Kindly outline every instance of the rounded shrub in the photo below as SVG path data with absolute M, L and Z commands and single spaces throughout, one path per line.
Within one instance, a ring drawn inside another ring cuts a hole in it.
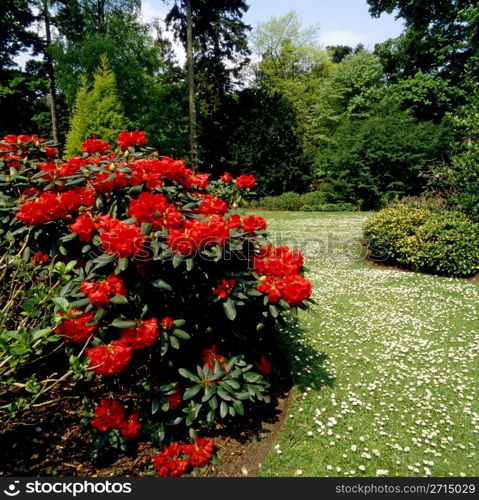
M 470 277 L 479 273 L 479 224 L 473 221 L 461 212 L 402 204 L 396 204 L 379 212 L 367 222 L 364 231 L 365 238 L 369 247 L 371 259 L 391 262 L 417 271 L 455 277 Z

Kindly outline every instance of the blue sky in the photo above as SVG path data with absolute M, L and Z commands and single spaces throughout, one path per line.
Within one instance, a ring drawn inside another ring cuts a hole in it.
M 251 7 L 245 17 L 246 22 L 254 26 L 259 21 L 266 21 L 273 16 L 279 17 L 292 10 L 298 13 L 305 26 L 319 25 L 319 40 L 322 45 L 329 45 L 344 44 L 354 46 L 362 42 L 367 48 L 373 49 L 375 44 L 397 36 L 401 33 L 403 26 L 401 21 L 395 21 L 394 16 L 384 15 L 377 19 L 373 19 L 369 14 L 366 0 L 294 0 L 246 0 Z M 148 18 L 164 14 L 168 9 L 163 0 L 143 0 L 143 9 L 144 17 Z
M 319 27 L 318 34 L 319 41 L 323 46 L 332 45 L 349 45 L 354 47 L 361 42 L 366 48 L 373 49 L 375 44 L 382 42 L 389 38 L 398 36 L 403 31 L 403 25 L 401 21 L 395 21 L 394 16 L 384 15 L 377 19 L 373 19 L 369 14 L 366 0 L 294 0 L 246 0 L 250 7 L 245 17 L 245 21 L 254 27 L 258 21 L 268 21 L 272 16 L 279 17 L 292 10 L 296 11 L 300 17 L 305 27 L 313 25 Z M 163 18 L 167 12 L 169 7 L 163 0 L 142 0 L 142 16 L 146 21 L 155 18 Z M 31 56 L 27 54 L 21 54 L 15 60 L 22 66 Z M 184 60 L 183 49 L 176 44 L 175 48 L 180 62 Z

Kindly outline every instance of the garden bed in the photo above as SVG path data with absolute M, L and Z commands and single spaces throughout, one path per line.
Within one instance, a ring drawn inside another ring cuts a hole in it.
M 55 402 L 27 410 L 20 419 L 11 422 L 0 436 L 0 447 L 3 451 L 0 457 L 0 476 L 37 476 L 82 477 L 143 477 L 152 475 L 151 462 L 157 451 L 148 441 L 140 441 L 126 453 L 118 455 L 114 452 L 104 455 L 97 463 L 87 460 L 93 443 L 77 418 L 82 406 L 80 397 L 72 384 L 66 384 L 49 394 L 49 400 Z M 277 374 L 270 404 L 261 412 L 227 426 L 218 424 L 213 431 L 208 431 L 208 437 L 214 438 L 220 464 L 205 467 L 197 474 L 207 477 L 224 477 L 257 476 L 281 429 L 288 409 L 290 384 L 288 373 L 283 369 L 283 374 Z

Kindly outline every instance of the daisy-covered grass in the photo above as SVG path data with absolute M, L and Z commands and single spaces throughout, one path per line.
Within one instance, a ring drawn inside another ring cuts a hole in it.
M 362 262 L 359 240 L 367 214 L 261 213 L 269 220 L 269 229 L 279 243 L 286 243 L 303 249 L 306 253 L 307 276 L 315 284 L 316 317 L 305 313 L 282 332 L 290 353 L 295 386 L 287 419 L 278 441 L 262 467 L 262 476 L 478 476 L 479 401 L 477 388 L 479 377 L 479 283 L 368 266 Z

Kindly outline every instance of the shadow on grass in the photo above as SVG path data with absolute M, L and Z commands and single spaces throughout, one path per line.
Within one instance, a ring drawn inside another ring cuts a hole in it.
M 319 352 L 305 342 L 305 330 L 301 326 L 298 319 L 292 316 L 285 318 L 285 323 L 277 327 L 277 340 L 284 357 L 290 373 L 291 383 L 301 389 L 308 387 L 315 388 L 326 386 L 333 387 L 335 379 L 324 367 L 324 363 L 328 359 L 328 355 L 322 352 Z

